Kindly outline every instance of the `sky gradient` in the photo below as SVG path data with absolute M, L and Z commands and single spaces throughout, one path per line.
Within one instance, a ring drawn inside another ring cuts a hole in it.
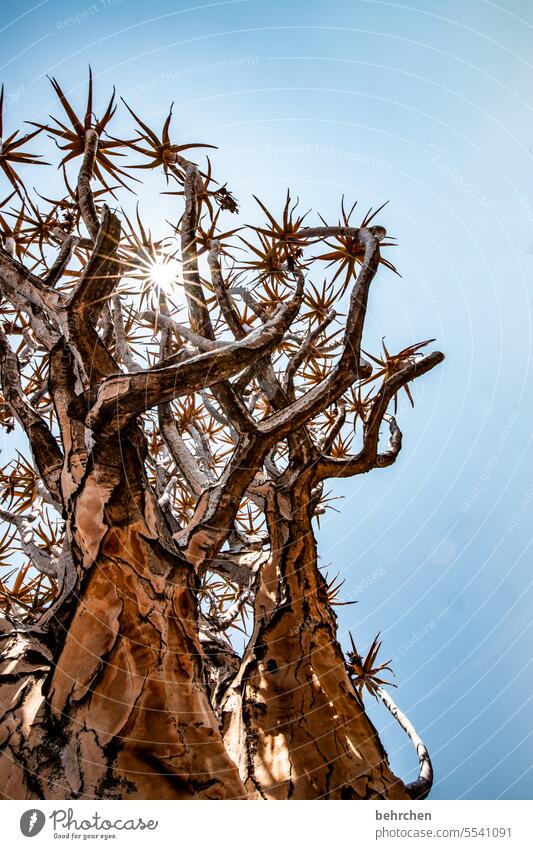
M 45 0 L 36 4 L 22 0 L 5 11 L 0 28 L 1 76 L 6 84 L 7 133 L 26 119 L 41 120 L 57 108 L 46 74 L 54 75 L 77 102 L 83 97 L 89 61 L 94 71 L 98 107 L 108 99 L 112 85 L 151 126 L 159 127 L 171 101 L 175 102 L 174 140 L 208 141 L 219 146 L 212 158 L 216 175 L 239 197 L 244 222 L 260 220 L 251 193 L 280 210 L 287 189 L 332 222 L 338 218 L 341 196 L 359 201 L 361 212 L 390 200 L 378 221 L 400 242 L 388 255 L 402 273 L 401 279 L 384 269 L 373 285 L 364 348 L 376 354 L 383 336 L 390 351 L 434 336 L 447 357 L 443 365 L 414 384 L 415 410 L 402 398 L 398 418 L 405 446 L 395 466 L 332 486 L 342 498 L 320 523 L 321 560 L 344 578 L 343 597 L 359 604 L 339 608 L 340 636 L 345 646 L 349 628 L 363 650 L 380 629 L 385 659 L 392 656 L 398 688 L 393 695 L 428 745 L 437 774 L 432 799 L 527 798 L 533 797 L 531 698 L 533 458 L 531 439 L 531 316 L 533 272 L 533 67 L 530 48 L 533 31 L 533 7 L 524 0 L 497 3 L 414 0 L 407 5 L 379 0 L 266 2 L 243 0 L 207 4 L 167 0 L 148 3 L 131 0 Z M 368 705 L 396 772 L 408 781 L 417 775 L 412 747 L 382 705 Z M 154 228 L 171 209 L 172 199 L 151 195 L 144 215 Z M 113 126 L 118 136 L 130 124 L 124 108 Z

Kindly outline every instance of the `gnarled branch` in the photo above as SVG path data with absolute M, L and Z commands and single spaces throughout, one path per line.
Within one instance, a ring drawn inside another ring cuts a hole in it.
M 288 302 L 279 306 L 270 320 L 261 328 L 247 335 L 241 342 L 231 343 L 213 352 L 204 353 L 180 363 L 166 366 L 161 362 L 156 368 L 130 375 L 115 375 L 104 380 L 100 386 L 86 418 L 87 426 L 96 429 L 105 427 L 115 430 L 122 428 L 136 415 L 156 405 L 170 401 L 182 394 L 188 394 L 224 381 L 250 364 L 259 360 L 280 342 L 299 309 L 303 292 L 303 282 L 296 287 L 293 298 Z
M 33 408 L 26 398 L 21 385 L 18 359 L 10 347 L 4 331 L 0 325 L 0 376 L 3 395 L 13 414 L 24 430 L 29 441 L 31 451 L 37 468 L 42 479 L 55 501 L 60 502 L 61 498 L 59 483 L 59 479 L 63 462 L 63 455 L 54 437 L 44 420 Z
M 336 477 L 346 477 L 364 473 L 375 467 L 384 467 L 392 464 L 398 455 L 402 442 L 402 435 L 394 417 L 389 416 L 390 440 L 388 451 L 378 454 L 379 431 L 390 401 L 401 387 L 417 377 L 429 371 L 444 359 L 442 353 L 434 352 L 412 362 L 385 381 L 374 400 L 364 428 L 363 448 L 358 454 L 348 458 L 339 459 L 325 456 L 321 458 L 317 466 L 317 478 Z

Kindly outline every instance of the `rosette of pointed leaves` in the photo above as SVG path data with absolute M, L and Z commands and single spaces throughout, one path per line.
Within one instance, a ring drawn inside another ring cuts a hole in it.
M 38 165 L 49 164 L 42 161 L 40 154 L 33 154 L 20 149 L 39 134 L 42 128 L 19 137 L 19 131 L 12 132 L 4 141 L 4 121 L 3 117 L 4 101 L 4 84 L 0 90 L 0 168 L 18 194 L 27 194 L 22 180 L 14 168 L 19 165 Z
M 101 119 L 96 119 L 93 110 L 93 88 L 92 71 L 89 67 L 89 82 L 86 108 L 83 118 L 79 118 L 55 77 L 49 79 L 70 123 L 64 123 L 51 115 L 52 124 L 29 123 L 50 134 L 55 139 L 57 146 L 66 153 L 60 163 L 60 167 L 85 153 L 87 131 L 94 129 L 99 138 L 94 167 L 94 174 L 108 191 L 111 191 L 104 176 L 105 172 L 124 187 L 129 188 L 123 178 L 129 176 L 111 158 L 124 155 L 118 150 L 129 142 L 109 137 L 102 138 L 105 131 L 116 111 L 115 96 L 114 90 Z
M 397 685 L 380 677 L 381 673 L 388 672 L 394 675 L 390 665 L 390 660 L 383 663 L 378 663 L 377 658 L 383 642 L 379 641 L 380 633 L 378 632 L 371 645 L 365 659 L 358 653 L 351 632 L 350 637 L 352 646 L 352 650 L 347 653 L 348 663 L 348 671 L 358 693 L 361 699 L 365 689 L 373 696 L 377 699 L 377 688 L 382 685 L 393 686 Z
M 340 233 L 334 237 L 333 241 L 324 241 L 331 250 L 314 258 L 328 262 L 328 267 L 336 265 L 337 269 L 332 279 L 332 283 L 344 275 L 344 279 L 339 294 L 339 298 L 343 295 L 352 279 L 356 277 L 357 267 L 363 264 L 366 249 L 356 235 Z M 339 225 L 347 228 L 351 227 L 350 219 L 357 202 L 356 202 L 347 214 L 344 208 L 344 203 L 342 203 Z M 370 209 L 359 226 L 361 228 L 368 228 L 370 223 L 389 201 L 387 201 L 374 211 Z M 385 231 L 379 227 L 380 247 L 396 246 L 394 240 L 384 241 Z M 398 272 L 394 265 L 386 258 L 380 257 L 379 262 L 397 274 Z
M 304 219 L 308 213 L 295 217 L 294 213 L 298 205 L 298 199 L 291 207 L 291 198 L 288 190 L 281 221 L 277 221 L 262 201 L 254 195 L 254 198 L 266 216 L 268 221 L 267 226 L 252 228 L 259 234 L 267 240 L 275 245 L 275 251 L 281 263 L 286 263 L 288 271 L 292 272 L 299 263 L 302 256 L 305 243 L 305 235 L 301 232 Z
M 375 357 L 364 350 L 364 355 L 368 357 L 380 367 L 370 377 L 363 381 L 363 384 L 369 383 L 382 378 L 386 380 L 403 369 L 407 365 L 413 362 L 416 357 L 421 356 L 420 349 L 435 341 L 433 338 L 422 342 L 414 344 L 403 349 L 395 355 L 391 355 L 387 349 L 383 339 L 382 344 L 384 354 L 383 358 Z M 404 389 L 408 397 L 412 407 L 414 407 L 414 402 L 408 384 L 405 384 Z M 397 392 L 394 396 L 394 405 L 395 413 L 397 410 Z
M 138 125 L 140 135 L 138 139 L 130 141 L 126 144 L 130 149 L 143 156 L 149 161 L 142 163 L 134 164 L 127 167 L 138 169 L 154 169 L 161 166 L 167 179 L 171 174 L 183 183 L 185 176 L 184 169 L 189 162 L 181 155 L 189 150 L 199 148 L 215 148 L 214 145 L 202 143 L 173 144 L 170 139 L 170 126 L 172 118 L 173 103 L 164 122 L 160 137 L 144 122 L 136 115 L 126 102 L 122 99 L 126 107 Z

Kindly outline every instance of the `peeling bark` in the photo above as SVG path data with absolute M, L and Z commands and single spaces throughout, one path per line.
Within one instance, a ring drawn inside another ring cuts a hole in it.
M 347 674 L 342 651 L 336 639 L 336 618 L 328 602 L 325 583 L 317 567 L 316 543 L 311 523 L 310 474 L 295 480 L 285 478 L 269 491 L 266 508 L 271 544 L 271 557 L 260 573 L 255 605 L 255 628 L 236 679 L 226 695 L 223 707 L 225 743 L 239 769 L 250 798 L 277 799 L 409 799 L 402 782 L 392 774 L 376 731 L 368 718 Z
M 3 656 L 13 682 L 10 686 L 5 670 L 0 691 L 4 751 L 2 769 L 3 795 L 16 798 L 133 798 L 200 799 L 242 798 L 245 793 L 236 768 L 224 748 L 217 719 L 209 702 L 198 632 L 194 573 L 174 547 L 168 528 L 143 474 L 141 434 L 131 427 L 118 445 L 117 439 L 102 443 L 92 454 L 85 476 L 73 498 L 73 540 L 80 572 L 78 600 L 59 655 L 55 655 L 46 647 L 19 636 Z M 27 663 L 38 651 L 44 660 L 36 666 Z M 42 741 L 47 738 L 55 741 L 52 751 Z

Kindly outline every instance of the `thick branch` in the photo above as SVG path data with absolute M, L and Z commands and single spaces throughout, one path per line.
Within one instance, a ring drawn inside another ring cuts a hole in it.
M 230 295 L 229 295 L 223 280 L 219 257 L 220 249 L 220 242 L 214 239 L 210 244 L 210 249 L 208 255 L 208 262 L 211 274 L 211 279 L 219 307 L 228 326 L 236 339 L 242 339 L 246 334 L 241 322 L 239 314 L 233 303 Z
M 73 415 L 72 408 L 77 400 L 76 387 L 77 379 L 75 370 L 79 370 L 71 348 L 62 337 L 50 354 L 50 361 L 48 386 L 53 402 L 60 429 L 62 446 L 67 460 L 64 465 L 61 481 L 63 500 L 67 502 L 71 494 L 75 490 L 85 471 L 88 451 L 85 439 L 85 427 L 81 416 Z
M 202 471 L 179 433 L 170 404 L 162 404 L 158 406 L 159 428 L 163 439 L 174 462 L 195 495 L 199 496 L 209 484 L 207 477 Z
M 100 338 L 96 330 L 96 323 L 105 304 L 116 288 L 120 274 L 120 265 L 116 256 L 120 237 L 121 227 L 118 219 L 105 205 L 102 220 L 90 259 L 74 292 L 67 307 L 68 315 L 69 342 L 78 353 L 88 378 L 96 383 L 117 370 L 117 364 Z
M 13 414 L 26 433 L 37 469 L 45 485 L 56 501 L 61 501 L 59 481 L 63 460 L 63 455 L 55 439 L 44 420 L 33 408 L 29 403 L 21 387 L 19 364 L 16 355 L 11 349 L 4 332 L 0 325 L 0 374 L 3 395 Z
M 263 551 L 257 547 L 243 549 L 236 551 L 231 550 L 222 552 L 210 561 L 208 565 L 209 570 L 237 584 L 242 588 L 249 588 L 255 577 L 257 570 L 268 553 Z
M 78 178 L 77 191 L 77 198 L 82 218 L 93 241 L 97 239 L 100 226 L 92 192 L 90 183 L 93 176 L 93 172 L 99 139 L 96 130 L 90 128 L 85 135 L 85 151 Z
M 224 348 L 201 354 L 186 361 L 165 367 L 160 364 L 156 368 L 130 375 L 115 375 L 103 381 L 86 419 L 87 425 L 95 429 L 106 427 L 112 430 L 120 429 L 138 414 L 156 405 L 170 401 L 179 396 L 204 389 L 229 378 L 250 364 L 259 360 L 279 343 L 292 322 L 300 306 L 303 290 L 303 283 L 298 285 L 291 301 L 281 305 L 268 323 L 260 329 L 251 333 L 238 343 L 228 343 Z
M 127 337 L 124 325 L 122 308 L 120 295 L 116 293 L 113 296 L 113 320 L 115 339 L 115 358 L 118 362 L 122 362 L 129 372 L 139 371 L 141 367 L 136 362 L 133 356 Z
M 273 440 L 276 437 L 280 439 L 300 428 L 335 401 L 357 380 L 369 376 L 370 370 L 368 364 L 362 360 L 360 354 L 362 335 L 370 285 L 376 273 L 379 262 L 379 243 L 370 230 L 359 230 L 358 234 L 365 246 L 365 257 L 357 278 L 351 295 L 341 356 L 327 377 L 291 404 L 273 414 L 260 425 L 261 432 Z
M 68 307 L 70 312 L 80 314 L 89 319 L 95 324 L 106 300 L 110 297 L 118 283 L 120 275 L 120 264 L 117 258 L 117 253 L 121 232 L 121 226 L 118 217 L 104 204 L 103 213 L 92 254 L 79 282 L 71 297 Z
M 182 256 L 184 288 L 188 304 L 191 328 L 202 336 L 213 339 L 213 330 L 202 287 L 198 266 L 196 244 L 196 229 L 198 225 L 198 208 L 196 190 L 199 174 L 197 167 L 190 163 L 186 169 L 184 184 L 185 208 L 181 222 L 181 250 Z
M 402 435 L 394 417 L 389 416 L 390 440 L 388 450 L 378 455 L 379 430 L 391 400 L 401 387 L 430 370 L 443 361 L 444 357 L 441 352 L 433 352 L 427 356 L 412 362 L 388 379 L 382 386 L 374 401 L 364 429 L 363 448 L 358 454 L 346 459 L 338 459 L 331 457 L 322 457 L 317 466 L 317 477 L 322 479 L 326 477 L 346 477 L 367 472 L 375 467 L 384 467 L 392 464 L 398 455 L 402 442 Z
M 73 235 L 68 235 L 63 241 L 57 256 L 55 260 L 43 281 L 45 285 L 52 288 L 62 277 L 70 261 L 74 249 L 79 242 L 79 238 Z
M 270 446 L 267 440 L 256 433 L 250 433 L 242 435 L 234 454 L 216 485 L 202 494 L 196 506 L 194 514 L 187 527 L 174 537 L 189 561 L 200 571 L 210 568 L 222 546 L 230 533 L 242 499 L 264 460 Z
M 0 248 L 0 284 L 5 296 L 15 308 L 25 313 L 28 317 L 33 333 L 43 347 L 49 350 L 59 338 L 60 334 L 58 310 L 63 304 L 63 299 L 61 295 L 45 286 L 34 274 L 15 258 L 10 256 L 6 251 Z

